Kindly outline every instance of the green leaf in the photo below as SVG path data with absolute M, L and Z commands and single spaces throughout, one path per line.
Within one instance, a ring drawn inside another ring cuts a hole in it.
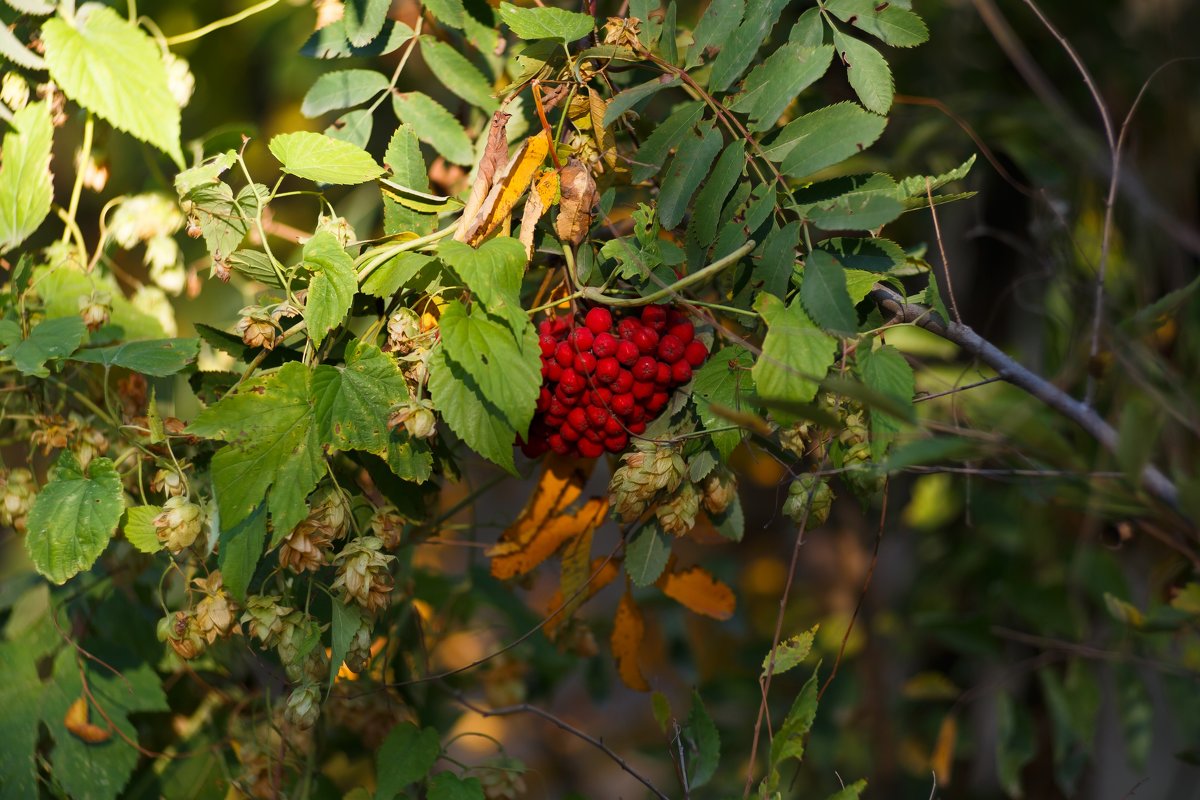
M 167 70 L 159 47 L 151 37 L 110 8 L 93 3 L 81 7 L 72 24 L 59 16 L 47 20 L 42 27 L 42 39 L 50 76 L 67 97 L 92 111 L 115 127 L 162 150 L 182 169 L 183 159 L 180 147 L 180 109 L 169 90 Z
M 224 585 L 233 597 L 240 602 L 245 602 L 246 592 L 263 552 L 267 536 L 267 510 L 265 503 L 259 505 L 251 514 L 233 526 L 222 525 L 219 538 L 218 561 Z
M 365 148 L 369 142 L 373 128 L 374 118 L 372 112 L 367 109 L 355 109 L 340 116 L 330 125 L 325 129 L 324 134 L 334 139 L 347 142 L 361 148 Z
M 905 198 L 916 198 L 923 202 L 919 205 L 906 205 L 906 207 L 924 207 L 928 205 L 928 195 L 949 183 L 963 179 L 970 171 L 976 159 L 976 155 L 972 154 L 963 164 L 948 172 L 935 176 L 913 176 L 903 179 L 898 186 L 898 194 Z
M 652 710 L 654 717 L 663 733 L 668 732 L 669 724 L 672 720 L 672 715 L 669 700 L 661 691 L 654 691 L 651 696 L 652 704 Z
M 905 210 L 896 196 L 896 184 L 889 176 L 881 174 L 844 177 L 811 185 L 792 194 L 798 203 L 793 208 L 806 220 L 825 230 L 873 230 L 897 218 Z
M 526 40 L 551 39 L 569 43 L 587 36 L 594 28 L 594 19 L 588 15 L 551 7 L 521 8 L 503 1 L 500 5 L 500 18 L 513 32 L 517 37 Z
M 196 338 L 177 338 L 169 339 L 131 342 L 109 347 L 80 350 L 71 356 L 71 360 L 126 368 L 149 376 L 164 377 L 178 373 L 195 360 L 199 351 L 200 340 Z
M 429 69 L 440 82 L 455 95 L 489 113 L 493 112 L 498 106 L 492 84 L 477 67 L 455 48 L 430 36 L 421 36 L 420 41 L 422 55 Z
M 386 422 L 391 408 L 407 401 L 409 394 L 402 372 L 394 359 L 380 350 L 375 344 L 356 338 L 347 345 L 344 364 L 339 366 L 321 365 L 315 369 L 312 378 L 314 409 L 322 442 L 341 450 L 362 450 L 386 458 L 392 436 Z
M 255 281 L 277 288 L 283 288 L 280 278 L 272 264 L 271 258 L 265 253 L 257 250 L 242 249 L 234 252 L 228 259 L 230 268 L 247 279 Z
M 911 410 L 913 396 L 915 392 L 915 380 L 912 368 L 896 348 L 889 344 L 874 350 L 863 348 L 858 351 L 856 357 L 856 372 L 866 386 L 891 400 L 900 408 Z M 872 407 L 870 411 L 871 427 L 871 450 L 873 459 L 879 461 L 905 421 L 879 408 Z
M 765 149 L 768 158 L 782 162 L 781 170 L 791 176 L 802 178 L 839 163 L 863 151 L 878 139 L 887 123 L 887 118 L 869 112 L 854 103 L 846 102 L 826 107 L 805 115 L 789 123 Z
M 809 631 L 793 636 L 779 644 L 764 657 L 762 667 L 762 676 L 766 677 L 769 667 L 772 675 L 778 675 L 791 670 L 805 660 L 811 651 L 818 627 L 814 626 Z M 774 662 L 772 666 L 772 653 L 774 657 Z
M 1118 691 L 1120 720 L 1129 764 L 1136 771 L 1140 773 L 1144 772 L 1152 749 L 1155 717 L 1153 704 L 1141 676 L 1127 665 L 1123 665 L 1117 668 L 1115 677 Z
M 352 144 L 321 134 L 302 131 L 277 135 L 270 140 L 269 150 L 281 163 L 285 172 L 319 183 L 329 184 L 352 185 L 363 183 L 381 175 L 384 171 L 365 150 Z
M 720 740 L 719 733 L 707 711 L 698 692 L 693 689 L 693 700 L 685 730 L 695 749 L 695 753 L 689 763 L 692 775 L 689 784 L 689 788 L 698 788 L 708 783 L 716 771 L 720 758 Z
M 0 780 L 0 797 L 4 800 L 22 800 L 39 797 L 39 780 L 37 763 L 34 757 L 38 742 L 41 697 L 43 686 L 38 676 L 36 661 L 22 643 L 0 642 L 0 673 L 5 677 L 0 683 L 0 706 L 5 710 L 0 716 Z
M 701 62 L 705 55 L 705 51 L 710 48 L 718 49 L 724 46 L 730 34 L 737 29 L 742 19 L 746 0 L 712 0 L 692 33 L 692 44 L 689 50 L 685 64 L 689 70 Z
M 602 122 L 603 126 L 612 126 L 620 117 L 624 113 L 641 101 L 656 94 L 660 91 L 680 85 L 680 81 L 677 75 L 664 75 L 642 84 L 622 91 L 615 95 L 606 107 Z
M 430 145 L 447 160 L 459 165 L 470 166 L 474 160 L 474 148 L 461 123 L 447 109 L 422 92 L 393 93 L 393 107 L 398 119 L 410 126 L 420 140 Z
M 111 459 L 94 457 L 85 473 L 74 454 L 65 449 L 58 459 L 49 482 L 40 491 L 29 514 L 26 548 L 37 571 L 56 584 L 60 584 L 82 571 L 89 569 L 106 547 L 120 521 L 124 508 L 121 479 Z
M 707 178 L 694 203 L 687 236 L 689 243 L 693 242 L 705 249 L 712 244 L 716 236 L 724 201 L 742 175 L 745 168 L 745 154 L 743 142 L 739 138 L 726 146 Z
M 50 211 L 53 192 L 50 164 L 53 128 L 46 102 L 30 103 L 13 115 L 11 126 L 13 130 L 4 134 L 0 167 L 0 254 L 11 250 L 36 231 Z
M 786 306 L 781 299 L 769 294 L 761 294 L 756 298 L 754 307 L 767 323 L 768 330 L 763 342 L 762 352 L 751 371 L 760 398 L 792 404 L 806 404 L 815 397 L 819 382 L 824 378 L 836 355 L 837 340 L 819 329 L 805 313 L 798 299 Z
M 237 160 L 236 151 L 230 150 L 207 159 L 196 166 L 182 171 L 174 177 L 174 186 L 181 199 L 200 187 L 208 186 L 218 183 L 220 175 L 229 169 Z
M 795 43 L 811 47 L 817 47 L 824 43 L 825 23 L 821 15 L 821 7 L 813 7 L 802 13 L 793 27 L 789 35 L 789 43 Z
M 228 395 L 199 414 L 187 429 L 189 434 L 230 442 L 213 456 L 212 465 L 214 487 L 222 525 L 232 527 L 250 515 L 267 496 L 276 541 L 285 536 L 306 516 L 305 500 L 325 471 L 324 455 L 313 406 L 310 370 L 300 362 L 288 362 L 272 375 L 246 381 L 236 394 Z
M 331 604 L 331 649 L 329 675 L 329 686 L 332 687 L 344 662 L 362 618 L 362 613 L 356 604 L 347 604 L 338 599 L 332 599 Z
M 928 40 L 929 32 L 924 22 L 917 14 L 889 3 L 879 3 L 874 0 L 831 0 L 825 4 L 826 10 L 854 27 L 878 38 L 887 44 L 898 47 L 913 47 Z
M 79 346 L 87 332 L 86 326 L 81 317 L 75 315 L 44 320 L 32 328 L 28 338 L 10 345 L 0 352 L 0 360 L 10 360 L 22 374 L 44 377 L 50 375 L 45 363 L 50 360 L 70 356 Z
M 387 14 L 391 4 L 390 0 L 346 0 L 342 21 L 347 38 L 351 45 L 359 47 L 369 44 L 380 34 L 387 19 Z
M 124 537 L 139 551 L 145 553 L 155 553 L 161 550 L 163 546 L 157 537 L 156 530 L 153 520 L 162 510 L 161 506 L 149 505 L 129 507 L 125 511 L 125 523 L 123 527 Z
M 402 123 L 392 135 L 384 159 L 385 165 L 391 170 L 393 182 L 427 194 L 431 189 L 425 162 L 420 149 L 419 139 L 411 126 Z M 385 195 L 384 200 L 384 225 L 386 234 L 409 232 L 422 236 L 435 231 L 437 220 L 436 214 L 422 213 L 406 207 Z
M 323 231 L 314 235 L 303 247 L 302 260 L 304 267 L 315 273 L 310 283 L 304 311 L 304 317 L 308 327 L 308 332 L 315 345 L 319 346 L 329 331 L 341 324 L 351 307 L 358 284 L 353 260 L 332 233 Z
M 763 291 L 778 296 L 785 295 L 797 264 L 797 249 L 801 232 L 799 223 L 794 221 L 780 227 L 775 222 L 761 245 L 752 254 L 757 263 L 754 267 L 751 282 L 746 288 L 755 292 Z
M 34 70 L 46 70 L 46 64 L 44 59 L 30 50 L 13 32 L 8 26 L 0 26 L 0 51 L 1 55 L 16 64 Z
M 740 77 L 758 53 L 764 40 L 775 25 L 784 7 L 788 4 L 789 0 L 749 0 L 742 22 L 732 33 L 713 62 L 709 85 L 709 90 L 716 93 L 723 92 Z
M 739 346 L 730 346 L 716 353 L 696 372 L 692 386 L 693 397 L 697 413 L 705 429 L 711 432 L 713 442 L 723 459 L 727 459 L 743 438 L 741 430 L 733 429 L 729 420 L 713 411 L 713 405 L 739 411 L 746 405 L 746 399 L 754 394 L 754 386 L 750 370 L 754 360 L 749 352 Z
M 835 47 L 846 69 L 849 82 L 865 108 L 880 114 L 886 114 L 891 107 L 894 94 L 894 84 L 892 74 L 886 61 L 880 53 L 868 43 L 843 34 L 835 30 L 833 35 Z
M 432 256 L 406 250 L 382 265 L 370 274 L 360 287 L 363 293 L 384 299 L 390 298 L 402 289 L 409 291 L 421 291 L 426 284 L 418 284 L 422 276 L 427 276 L 440 268 L 439 262 Z
M 473 380 L 493 407 L 501 414 L 506 424 L 519 435 L 525 435 L 533 415 L 541 384 L 540 361 L 533 326 L 515 333 L 507 326 L 476 307 L 468 313 L 464 305 L 456 300 L 450 302 L 441 313 L 439 330 L 446 358 L 461 366 Z
M 807 257 L 804 269 L 800 297 L 806 311 L 811 319 L 824 329 L 837 335 L 850 336 L 856 332 L 858 326 L 857 315 L 847 290 L 845 270 L 832 255 L 821 249 L 814 249 Z
M 435 763 L 441 751 L 439 736 L 435 729 L 428 727 L 421 730 L 411 723 L 404 722 L 395 726 L 389 733 L 379 749 L 377 756 L 377 800 L 391 800 L 407 786 L 424 778 Z
M 750 130 L 758 132 L 770 130 L 797 95 L 825 74 L 831 64 L 834 50 L 829 44 L 811 48 L 798 44 L 788 44 L 778 49 L 765 61 L 753 69 L 744 83 L 742 92 L 734 97 L 729 106 L 731 110 L 747 114 L 751 119 Z
M 447 357 L 444 347 L 435 347 L 428 363 L 430 393 L 437 409 L 447 424 L 471 449 L 504 468 L 512 474 L 516 474 L 512 451 L 517 432 L 508 422 L 505 414 L 493 404 L 462 365 Z
M 428 800 L 485 800 L 482 784 L 477 778 L 462 778 L 450 772 L 442 772 L 433 777 L 429 785 Z
M 390 84 L 388 78 L 377 71 L 364 69 L 344 69 L 321 74 L 302 100 L 301 112 L 305 117 L 314 118 L 330 111 L 354 107 L 387 90 Z
M 630 578 L 636 586 L 642 587 L 649 586 L 659 579 L 665 569 L 671 554 L 671 548 L 662 531 L 655 521 L 641 527 L 629 541 L 626 547 L 625 569 Z
M 816 717 L 818 688 L 817 683 L 819 666 L 804 685 L 771 743 L 770 752 L 771 772 L 776 772 L 785 760 L 792 759 L 801 760 L 804 752 L 804 740 Z
M 675 158 L 663 177 L 657 207 L 658 217 L 664 228 L 670 230 L 678 226 L 688 210 L 692 196 L 708 173 L 710 167 L 722 148 L 723 138 L 720 130 L 711 126 L 700 137 L 686 136 Z
M 492 238 L 476 248 L 447 238 L 439 245 L 438 255 L 462 280 L 488 311 L 502 315 L 514 321 L 528 319 L 521 306 L 519 294 L 527 260 L 524 248 L 518 240 L 506 236 Z
M 863 778 L 851 784 L 844 787 L 830 796 L 827 800 L 858 800 L 867 786 L 867 781 Z
M 827 239 L 819 243 L 817 247 L 830 253 L 848 270 L 858 270 L 877 273 L 886 272 L 905 263 L 905 253 L 897 244 L 887 239 L 879 238 L 839 238 Z
M 215 259 L 228 259 L 243 242 L 256 215 L 258 203 L 262 198 L 256 199 L 255 188 L 246 185 L 239 191 L 236 200 L 230 187 L 225 182 L 216 181 L 197 186 L 181 196 L 182 205 L 194 215 L 200 226 L 210 255 Z
M 702 101 L 692 101 L 681 104 L 664 122 L 660 123 L 637 150 L 631 172 L 631 180 L 635 183 L 641 183 L 659 172 L 670 151 L 681 142 L 688 132 L 702 117 L 706 108 Z
M 463 0 L 426 0 L 423 4 L 428 11 L 439 21 L 451 27 L 458 29 L 463 29 L 467 23 L 468 15 L 464 6 Z
M 1033 723 L 1024 707 L 1015 703 L 1008 691 L 999 691 L 996 698 L 996 755 L 998 778 L 1003 789 L 1011 797 L 1019 797 L 1023 794 L 1020 777 L 1023 767 L 1036 756 L 1037 746 Z
M 301 55 L 312 58 L 329 59 L 351 57 L 368 57 L 386 55 L 397 50 L 413 37 L 414 31 L 402 22 L 386 19 L 379 35 L 366 45 L 359 47 L 351 47 L 346 35 L 346 27 L 344 18 L 313 33 L 301 49 Z M 425 3 L 427 8 L 433 4 Z

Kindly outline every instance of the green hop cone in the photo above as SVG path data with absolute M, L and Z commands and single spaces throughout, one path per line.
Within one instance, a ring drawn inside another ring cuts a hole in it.
M 307 682 L 294 689 L 289 696 L 284 714 L 285 720 L 302 730 L 307 730 L 313 727 L 320 716 L 320 685 L 315 682 Z
M 798 524 L 804 523 L 809 530 L 825 523 L 829 515 L 834 495 L 826 480 L 815 475 L 805 474 L 796 479 L 789 487 L 788 497 L 783 506 L 783 512 Z
M 686 535 L 694 527 L 696 517 L 700 507 L 701 495 L 690 482 L 682 484 L 676 493 L 655 508 L 655 513 L 659 523 L 665 532 L 678 537 Z
M 285 629 L 284 618 L 293 613 L 293 609 L 282 605 L 280 596 L 254 595 L 247 598 L 245 609 L 240 621 L 246 625 L 251 636 L 261 641 L 264 648 L 277 646 Z

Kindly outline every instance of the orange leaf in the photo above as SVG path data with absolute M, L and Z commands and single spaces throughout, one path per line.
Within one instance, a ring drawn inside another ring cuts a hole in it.
M 637 661 L 644 635 L 644 621 L 640 610 L 633 600 L 631 593 L 627 587 L 616 612 L 611 640 L 611 645 L 621 679 L 629 688 L 640 691 L 649 691 L 650 687 L 643 675 Z
M 111 738 L 111 732 L 89 722 L 88 717 L 88 704 L 86 698 L 81 696 L 71 704 L 64 717 L 64 725 L 68 731 L 80 739 L 91 744 L 103 743 Z
M 589 535 L 603 522 L 608 510 L 608 498 L 593 498 L 585 503 L 581 509 L 572 515 L 555 517 L 539 527 L 535 535 L 521 546 L 512 543 L 500 542 L 486 553 L 492 557 L 491 570 L 494 577 L 505 579 L 527 574 L 556 552 L 565 543 L 580 536 Z
M 596 183 L 590 169 L 577 158 L 572 157 L 560 174 L 561 188 L 560 209 L 555 224 L 555 230 L 560 240 L 576 248 L 586 237 L 593 221 L 593 210 L 598 200 Z
M 492 188 L 495 175 L 503 168 L 507 160 L 508 150 L 506 126 L 511 115 L 498 109 L 493 116 L 487 142 L 475 172 L 475 181 L 461 216 L 464 223 L 474 219 L 478 214 Z M 453 237 L 458 241 L 467 241 L 467 224 L 461 224 Z
M 619 562 L 615 559 L 596 558 L 591 561 L 586 577 L 591 578 L 586 591 L 573 603 L 576 608 L 591 598 L 615 579 L 619 573 Z M 548 638 L 552 640 L 556 639 L 559 629 L 571 616 L 570 610 L 556 615 L 547 622 L 543 629 Z M 564 592 L 560 589 L 555 592 L 548 604 L 546 614 L 552 614 L 564 605 Z
M 736 606 L 736 598 L 729 586 L 717 580 L 706 570 L 697 566 L 682 571 L 666 573 L 659 579 L 658 584 L 665 594 L 695 613 L 711 617 L 718 620 L 727 620 L 732 616 Z
M 946 716 L 941 724 L 935 746 L 930 758 L 931 766 L 935 774 L 937 786 L 946 786 L 950 779 L 957 737 L 957 723 L 956 716 L 952 713 Z
M 545 160 L 550 148 L 550 136 L 544 131 L 529 138 L 508 163 L 503 171 L 496 174 L 492 188 L 476 216 L 469 222 L 466 234 L 466 241 L 475 246 L 510 215 L 517 202 L 529 188 L 537 171 Z
M 543 171 L 541 175 L 535 182 L 524 207 L 518 239 L 525 247 L 528 260 L 532 258 L 535 230 L 538 222 L 550 206 L 554 203 L 559 191 L 559 179 L 556 171 L 548 169 Z
M 512 560 L 529 549 L 534 542 L 542 538 L 546 527 L 580 497 L 593 465 L 559 457 L 547 458 L 537 485 L 525 508 L 514 523 L 502 533 L 496 545 L 488 550 L 487 555 L 495 559 L 503 559 L 503 568 L 493 561 L 493 574 L 501 578 L 500 568 L 507 572 L 506 577 L 523 574 L 533 569 L 557 549 L 557 545 L 543 554 L 534 562 L 514 571 Z

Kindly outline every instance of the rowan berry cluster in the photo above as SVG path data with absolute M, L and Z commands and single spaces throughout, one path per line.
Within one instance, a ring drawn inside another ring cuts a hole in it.
M 694 327 L 681 313 L 667 307 L 651 305 L 642 309 L 640 315 L 615 320 L 609 310 L 598 306 L 588 311 L 581 326 L 572 318 L 560 317 L 542 322 L 539 328 L 543 383 L 537 405 L 537 411 L 522 450 L 533 458 L 550 450 L 560 454 L 595 458 L 606 452 L 619 453 L 627 447 L 630 437 L 644 433 L 646 426 L 666 408 L 673 390 L 691 381 L 693 370 L 700 367 L 708 356 L 708 348 L 694 337 Z

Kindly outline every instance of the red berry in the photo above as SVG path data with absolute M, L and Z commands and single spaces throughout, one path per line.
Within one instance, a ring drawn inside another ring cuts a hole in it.
M 624 450 L 628 443 L 628 437 L 623 432 L 605 438 L 603 443 L 605 448 L 610 452 L 617 453 Z
M 633 343 L 637 345 L 639 352 L 646 355 L 654 353 L 659 339 L 658 335 L 652 328 L 644 327 L 636 332 L 632 338 Z
M 586 407 L 592 404 L 592 394 L 591 389 L 583 393 L 579 398 L 579 405 L 585 407 Z
M 561 427 L 565 420 L 564 416 L 558 416 L 550 414 L 547 414 L 544 418 L 546 426 L 551 429 L 557 429 Z M 568 410 L 564 408 L 563 411 L 565 412 Z
M 657 414 L 665 408 L 669 400 L 669 395 L 665 392 L 655 392 L 650 398 L 647 404 L 647 408 L 650 413 Z
M 538 331 L 539 335 L 551 335 L 553 330 L 553 320 L 547 319 L 538 324 Z
M 544 412 L 548 409 L 552 400 L 552 395 L 547 387 L 543 386 L 540 390 L 536 406 L 537 411 Z
M 567 417 L 567 423 L 576 430 L 581 432 L 588 428 L 590 424 L 587 414 L 583 408 L 577 406 L 571 410 Z
M 616 354 L 618 346 L 618 340 L 610 333 L 604 332 L 595 336 L 592 345 L 592 351 L 597 358 L 604 358 L 612 356 Z
M 569 425 L 563 425 L 560 429 L 560 434 L 565 441 L 572 442 L 577 442 L 581 437 L 580 431 Z
M 597 365 L 597 361 L 594 355 L 590 352 L 580 352 L 575 357 L 573 363 L 573 367 L 576 372 L 586 375 L 591 374 L 595 369 Z
M 539 335 L 539 346 L 543 356 L 548 357 L 553 355 L 557 346 L 557 341 L 552 335 L 546 334 Z
M 598 428 L 604 427 L 610 418 L 609 414 L 605 409 L 598 406 L 592 405 L 585 410 L 591 427 Z
M 592 391 L 594 405 L 606 408 L 611 401 L 613 394 L 610 389 L 603 387 L 598 387 Z
M 672 365 L 672 379 L 674 383 L 682 385 L 691 380 L 692 376 L 692 370 L 690 364 L 686 361 L 679 361 Z
M 668 312 L 663 306 L 649 305 L 644 308 L 641 317 L 644 325 L 651 327 L 657 331 L 662 331 L 666 329 L 668 322 Z
M 612 389 L 615 393 L 620 394 L 628 393 L 632 387 L 634 382 L 634 377 L 630 371 L 621 369 L 612 385 Z
M 585 378 L 572 369 L 565 369 L 560 382 L 560 386 L 567 395 L 579 395 L 588 387 Z
M 561 383 L 555 388 L 555 397 L 563 407 L 569 409 L 579 404 L 579 395 L 575 394 L 571 394 L 565 390 Z
M 639 435 L 645 432 L 646 426 L 646 422 L 635 422 L 628 426 L 629 433 L 633 435 Z
M 635 407 L 635 400 L 631 394 L 619 394 L 613 397 L 611 404 L 611 408 L 612 412 L 622 417 L 628 416 Z
M 645 407 L 641 405 L 635 405 L 629 417 L 630 424 L 645 422 L 648 416 Z
M 657 352 L 660 359 L 669 364 L 673 364 L 684 358 L 685 352 L 685 344 L 679 338 L 672 334 L 667 334 L 659 341 Z
M 683 321 L 669 325 L 668 333 L 676 337 L 685 345 L 693 339 L 694 335 L 694 327 L 692 323 L 688 321 Z
M 686 345 L 684 356 L 688 364 L 695 368 L 702 366 L 708 356 L 708 349 L 703 343 L 697 340 L 693 340 Z
M 603 437 L 601 432 L 591 428 L 581 431 L 582 438 L 592 442 L 599 443 L 602 441 Z
M 581 455 L 587 458 L 596 458 L 602 455 L 604 451 L 604 447 L 600 443 L 585 439 L 578 442 L 578 448 Z
M 585 317 L 585 324 L 588 329 L 595 334 L 598 334 L 610 331 L 612 327 L 612 315 L 606 308 L 596 307 L 589 310 Z
M 559 365 L 557 361 L 547 363 L 543 376 L 552 382 L 556 382 L 560 381 L 563 373 L 563 367 Z
M 669 364 L 662 362 L 657 362 L 656 373 L 654 379 L 655 383 L 661 388 L 666 388 L 670 382 L 671 378 L 671 368 Z
M 567 339 L 577 352 L 591 350 L 594 338 L 591 330 L 585 327 L 574 329 Z
M 619 339 L 631 340 L 633 336 L 642 326 L 640 321 L 633 317 L 626 317 L 619 322 L 617 329 Z
M 620 421 L 616 417 L 610 416 L 604 426 L 604 432 L 611 437 L 623 432 L 624 428 Z
M 621 370 L 620 365 L 615 358 L 610 357 L 603 358 L 597 363 L 595 373 L 597 381 L 604 384 L 611 383 L 616 380 Z
M 644 356 L 636 362 L 631 371 L 635 380 L 640 381 L 650 382 L 654 380 L 657 373 L 657 362 L 652 358 L 648 356 Z
M 553 322 L 552 333 L 556 335 L 561 335 L 570 328 L 570 321 L 565 317 L 556 317 Z
M 574 358 L 575 352 L 569 343 L 564 341 L 557 344 L 554 355 L 557 362 L 560 366 L 566 368 L 571 366 Z
M 630 341 L 623 341 L 618 344 L 616 354 L 616 358 L 619 363 L 625 366 L 630 366 L 638 359 L 640 352 L 636 344 Z
M 552 450 L 559 455 L 565 455 L 569 452 L 570 448 L 568 444 L 560 434 L 556 433 L 549 436 L 547 442 Z
M 637 400 L 644 401 L 651 397 L 655 390 L 654 383 L 638 381 L 633 384 L 631 392 L 633 397 Z

